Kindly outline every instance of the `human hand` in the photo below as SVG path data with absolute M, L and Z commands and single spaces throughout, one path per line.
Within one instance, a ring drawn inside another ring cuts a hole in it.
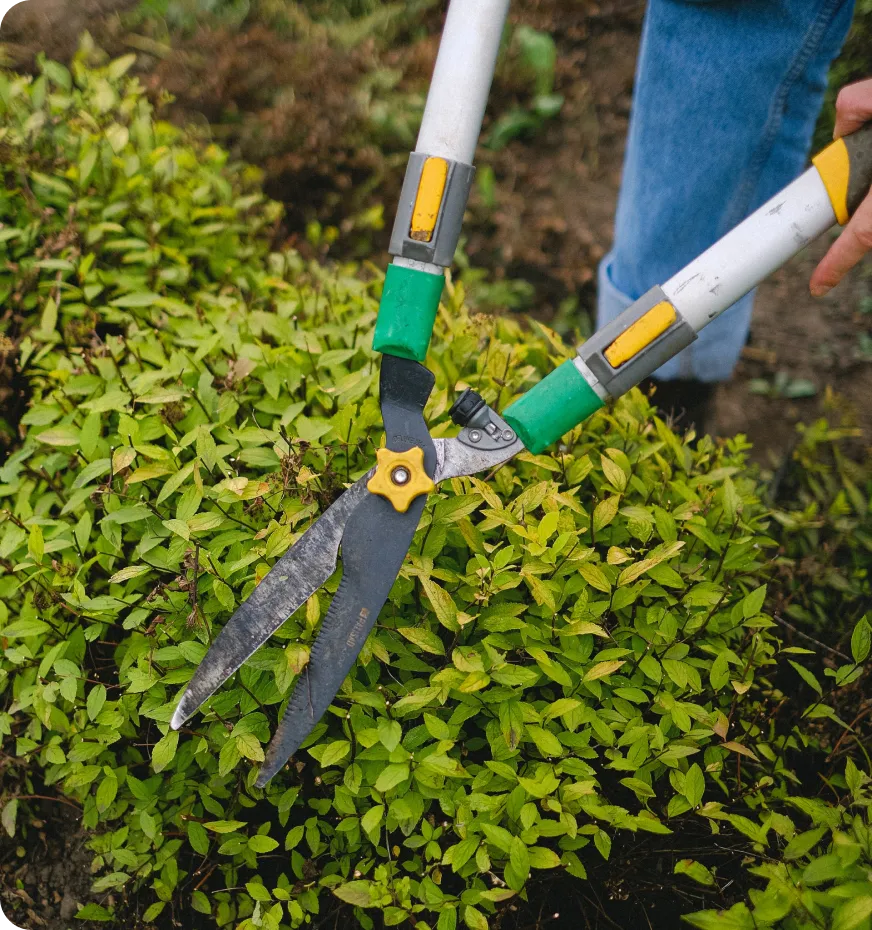
M 872 249 L 872 192 L 862 202 L 838 238 L 816 268 L 811 278 L 810 287 L 811 294 L 816 297 L 822 296 L 839 283 L 846 273 L 857 264 L 864 255 Z M 836 115 L 834 138 L 840 138 L 858 129 L 872 118 L 872 78 L 845 87 L 840 91 L 836 103 Z

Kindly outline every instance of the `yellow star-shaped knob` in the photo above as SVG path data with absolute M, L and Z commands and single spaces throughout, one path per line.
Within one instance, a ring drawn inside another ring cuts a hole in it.
M 414 447 L 406 452 L 395 452 L 385 448 L 377 450 L 377 470 L 366 486 L 370 492 L 387 498 L 398 512 L 406 513 L 412 503 L 419 495 L 431 493 L 436 486 L 424 470 L 423 451 L 420 447 Z

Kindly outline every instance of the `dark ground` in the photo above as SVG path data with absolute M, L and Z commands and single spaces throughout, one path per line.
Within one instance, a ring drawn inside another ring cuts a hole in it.
M 83 904 L 92 898 L 89 892 L 91 881 L 90 867 L 93 855 L 85 846 L 85 838 L 79 831 L 79 818 L 74 807 L 59 801 L 49 799 L 30 802 L 34 816 L 28 825 L 25 838 L 17 837 L 13 842 L 4 834 L 0 846 L 0 904 L 6 916 L 24 930 L 61 930 L 82 923 L 73 919 Z
M 566 331 L 585 330 L 594 302 L 595 267 L 609 246 L 629 112 L 642 5 L 636 0 L 605 0 L 601 3 L 530 0 L 515 7 L 514 20 L 551 32 L 558 45 L 557 89 L 567 98 L 561 115 L 527 140 L 515 140 L 499 152 L 481 150 L 477 164 L 492 166 L 496 181 L 494 203 L 486 206 L 480 192 L 473 195 L 467 247 L 472 266 L 488 268 L 491 279 L 524 280 L 535 285 L 535 297 L 522 308 Z M 38 50 L 67 61 L 85 27 L 114 54 L 148 47 L 139 64 L 144 82 L 153 89 L 168 87 L 178 96 L 175 116 L 211 125 L 216 138 L 266 167 L 270 192 L 289 204 L 289 239 L 305 249 L 304 222 L 316 216 L 346 226 L 343 208 L 356 184 L 371 182 L 373 199 L 385 201 L 388 226 L 405 159 L 399 146 L 384 156 L 370 139 L 351 149 L 339 136 L 355 122 L 350 110 L 306 128 L 298 144 L 259 149 L 243 136 L 246 117 L 262 120 L 282 138 L 277 117 L 299 116 L 347 97 L 345 83 L 366 72 L 378 54 L 369 47 L 321 59 L 302 43 L 279 39 L 257 26 L 241 33 L 200 31 L 171 49 L 151 34 L 136 39 L 116 12 L 132 5 L 121 0 L 31 0 L 14 8 L 4 19 L 1 36 L 8 61 L 27 68 Z M 843 396 L 867 444 L 872 433 L 872 312 L 869 263 L 824 300 L 812 300 L 806 282 L 825 245 L 820 242 L 761 286 L 751 341 L 733 381 L 718 388 L 712 431 L 723 437 L 744 431 L 754 443 L 756 459 L 772 468 L 789 452 L 797 423 L 813 421 L 826 410 L 830 389 Z M 75 811 L 57 802 L 38 802 L 25 842 L 0 839 L 0 899 L 8 916 L 25 927 L 56 930 L 83 923 L 70 920 L 76 905 L 88 901 L 90 855 L 77 831 Z M 678 911 L 705 906 L 705 901 L 664 897 L 655 859 L 616 848 L 612 863 L 600 867 L 584 891 L 604 898 L 564 901 L 559 921 L 545 913 L 517 912 L 504 925 L 537 927 L 676 926 Z M 387 64 L 404 70 L 406 83 L 424 88 L 439 40 L 436 32 L 391 52 Z M 261 96 L 264 85 L 300 80 L 304 110 L 281 111 Z M 498 75 L 493 102 L 497 112 L 518 97 L 510 74 Z M 628 901 L 617 876 L 633 874 L 641 894 Z M 372 236 L 374 247 L 385 248 L 388 227 Z M 782 395 L 803 388 L 814 396 L 790 399 Z M 209 54 L 209 47 L 221 49 L 220 59 Z
M 398 69 L 404 76 L 400 87 L 424 91 L 438 45 L 439 9 L 423 20 L 430 34 L 398 34 L 393 48 L 381 53 L 368 39 L 350 51 L 329 49 L 317 29 L 288 40 L 258 25 L 238 31 L 200 29 L 168 46 L 166 29 L 138 39 L 118 12 L 132 7 L 130 0 L 30 0 L 13 8 L 2 24 L 7 57 L 25 66 L 39 49 L 68 60 L 81 28 L 89 28 L 113 54 L 151 47 L 154 54 L 140 54 L 141 78 L 155 91 L 166 87 L 176 96 L 174 117 L 210 126 L 208 131 L 266 169 L 268 191 L 287 204 L 290 241 L 305 248 L 305 221 L 315 217 L 350 228 L 349 212 L 374 201 L 384 202 L 387 225 L 365 241 L 370 251 L 384 249 L 407 148 L 360 121 L 347 87 L 376 69 Z M 473 193 L 466 249 L 473 267 L 487 268 L 490 280 L 527 281 L 536 292 L 519 307 L 560 328 L 571 342 L 573 330 L 588 331 L 592 317 L 596 263 L 609 247 L 629 112 L 643 1 L 570 2 L 563 0 L 529 0 L 514 7 L 513 20 L 550 32 L 558 46 L 556 89 L 567 98 L 561 114 L 528 139 L 516 139 L 498 152 L 480 148 L 477 165 L 492 167 L 496 182 L 494 201 L 486 206 L 480 190 Z M 760 463 L 776 467 L 790 447 L 797 422 L 817 419 L 826 409 L 829 388 L 845 398 L 849 415 L 872 437 L 872 306 L 869 262 L 823 301 L 810 298 L 806 282 L 826 243 L 818 243 L 761 286 L 750 343 L 732 382 L 719 387 L 709 430 L 719 436 L 747 433 Z M 498 72 L 489 114 L 500 114 L 524 97 L 511 63 Z M 265 88 L 293 86 L 296 104 L 274 103 Z M 298 123 L 296 132 L 281 121 Z

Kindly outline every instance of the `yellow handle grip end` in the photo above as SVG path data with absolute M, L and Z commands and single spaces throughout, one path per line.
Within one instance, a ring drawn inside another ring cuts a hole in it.
M 839 224 L 844 225 L 849 221 L 848 194 L 850 175 L 850 156 L 844 140 L 840 138 L 825 148 L 813 158 L 813 164 L 817 169 L 825 186 Z

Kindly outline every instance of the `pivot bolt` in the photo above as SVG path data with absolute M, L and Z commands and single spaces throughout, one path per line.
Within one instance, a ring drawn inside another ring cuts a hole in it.
M 391 473 L 391 479 L 394 484 L 400 486 L 407 485 L 411 478 L 411 475 L 408 469 L 402 466 L 397 466 Z
M 482 435 L 481 431 L 477 429 L 473 429 L 469 431 L 468 437 L 471 442 L 476 443 L 480 442 Z
M 513 431 L 508 429 L 503 431 L 502 435 L 502 439 L 507 442 L 511 442 L 515 439 L 515 435 Z

